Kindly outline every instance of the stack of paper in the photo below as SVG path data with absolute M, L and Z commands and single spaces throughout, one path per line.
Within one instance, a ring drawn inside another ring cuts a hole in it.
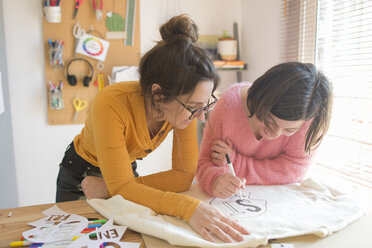
M 54 206 L 44 211 L 43 213 L 46 217 L 30 223 L 34 228 L 24 232 L 23 233 L 24 240 L 12 242 L 9 247 L 26 246 L 52 248 L 77 248 L 84 247 L 89 248 L 104 247 L 139 248 L 141 243 L 123 242 L 120 241 L 128 226 L 118 226 L 113 224 L 113 219 L 111 218 L 105 223 L 96 223 L 93 225 L 88 225 L 88 221 L 85 217 L 64 212 L 55 205 Z

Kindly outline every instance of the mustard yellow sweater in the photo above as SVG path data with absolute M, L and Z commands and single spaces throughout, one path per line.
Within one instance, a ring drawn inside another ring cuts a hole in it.
M 136 158 L 144 158 L 159 145 L 173 128 L 167 121 L 155 137 L 151 140 L 146 120 L 143 91 L 138 82 L 122 82 L 107 87 L 97 94 L 90 107 L 89 114 L 84 127 L 79 135 L 74 138 L 75 151 L 88 162 L 100 168 L 110 195 L 121 195 L 126 199 L 148 207 L 159 213 L 178 217 L 188 221 L 199 203 L 197 199 L 174 193 L 187 190 L 192 182 L 196 170 L 198 157 L 196 119 L 187 128 L 182 130 L 174 129 L 173 136 L 172 159 L 172 170 L 136 178 L 133 175 L 131 164 Z M 153 166 L 157 167 L 157 161 L 153 161 Z

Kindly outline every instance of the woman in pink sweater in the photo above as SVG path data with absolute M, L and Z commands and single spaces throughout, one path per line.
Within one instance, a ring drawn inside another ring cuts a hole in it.
M 328 130 L 332 103 L 332 86 L 328 80 L 314 65 L 296 62 L 290 62 L 275 66 L 252 83 L 240 83 L 232 86 L 224 92 L 209 118 L 204 131 L 196 177 L 203 190 L 211 196 L 222 198 L 230 197 L 246 184 L 261 184 L 265 185 L 294 183 L 301 181 L 311 162 L 314 152 Z M 224 154 L 228 154 L 234 167 L 236 177 L 231 174 Z

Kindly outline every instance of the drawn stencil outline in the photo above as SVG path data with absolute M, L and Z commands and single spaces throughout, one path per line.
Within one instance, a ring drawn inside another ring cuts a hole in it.
M 261 199 L 256 199 L 250 198 L 251 194 L 250 192 L 246 194 L 244 192 L 242 195 L 242 201 L 237 194 L 229 198 L 225 199 L 213 198 L 208 204 L 213 205 L 226 214 L 232 217 L 237 218 L 251 218 L 259 216 L 265 214 L 267 210 L 267 200 Z

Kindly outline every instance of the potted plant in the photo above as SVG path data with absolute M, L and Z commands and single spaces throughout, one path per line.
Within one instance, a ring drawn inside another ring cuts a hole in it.
M 106 21 L 105 21 L 108 32 L 106 32 L 106 39 L 126 39 L 127 37 L 127 35 L 125 31 L 124 32 L 125 26 L 125 22 L 124 18 L 120 15 L 115 13 L 109 12 L 108 12 L 106 16 Z
M 223 33 L 222 37 L 219 38 L 217 45 L 218 52 L 223 60 L 229 60 L 227 61 L 236 60 L 237 54 L 237 41 L 232 37 L 228 35 L 226 30 L 224 30 Z

